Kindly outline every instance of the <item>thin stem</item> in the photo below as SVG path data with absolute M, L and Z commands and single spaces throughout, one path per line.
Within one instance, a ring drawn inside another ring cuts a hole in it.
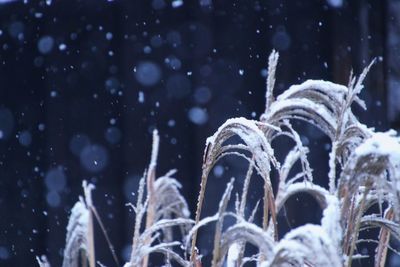
M 118 259 L 118 258 L 115 253 L 115 250 L 111 242 L 107 232 L 101 219 L 98 213 L 96 208 L 93 206 L 92 205 L 91 209 L 93 213 L 94 214 L 96 219 L 99 224 L 102 231 L 106 239 L 107 243 L 112 255 L 116 265 L 119 266 L 120 266 Z
M 352 259 L 356 245 L 356 242 L 358 238 L 360 226 L 361 219 L 363 212 L 365 204 L 366 197 L 369 191 L 369 190 L 368 186 L 364 191 L 362 199 L 360 203 L 360 206 L 359 211 L 357 215 L 356 221 L 355 228 L 353 232 L 353 236 L 349 253 L 348 260 L 348 267 L 351 267 L 352 261 Z
M 89 265 L 91 267 L 95 267 L 95 250 L 93 222 L 93 216 L 92 212 L 89 212 L 87 236 L 88 247 Z M 92 199 L 91 192 L 94 188 L 94 184 L 89 184 L 84 180 L 82 184 L 84 191 L 85 199 L 85 203 L 87 207 L 90 211 L 92 209 L 93 205 Z
M 211 166 L 207 163 L 206 159 L 207 159 L 210 146 L 210 144 L 207 144 L 204 154 L 203 159 L 202 174 L 200 186 L 200 192 L 198 197 L 196 213 L 195 220 L 195 224 L 198 224 L 200 221 L 201 212 L 205 194 L 205 190 Z M 196 248 L 198 230 L 196 229 L 193 235 L 191 246 L 191 253 L 190 260 L 196 267 L 198 263 Z
M 159 138 L 158 131 L 154 129 L 153 133 L 153 137 L 152 150 L 151 158 L 147 175 L 147 187 L 148 203 L 146 219 L 146 225 L 145 230 L 150 228 L 153 224 L 155 219 L 156 211 L 156 199 L 154 185 L 156 173 L 156 167 L 157 159 L 159 148 Z M 148 254 L 143 259 L 142 267 L 148 267 Z M 144 245 L 148 245 L 150 241 L 151 237 L 145 240 Z
M 247 172 L 243 187 L 241 199 L 239 211 L 239 215 L 243 217 L 244 219 L 245 215 L 245 209 L 247 200 L 247 196 L 249 188 L 251 178 L 253 171 L 254 161 L 254 157 L 253 155 L 251 162 L 249 163 L 249 167 Z

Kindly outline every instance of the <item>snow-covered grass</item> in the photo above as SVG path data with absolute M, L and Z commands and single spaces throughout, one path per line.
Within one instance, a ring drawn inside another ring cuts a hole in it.
M 353 260 L 366 255 L 358 255 L 357 246 L 365 240 L 359 238 L 359 233 L 377 227 L 381 233 L 373 239 L 366 240 L 377 244 L 374 257 L 375 267 L 383 267 L 386 261 L 390 237 L 400 239 L 400 140 L 395 132 L 378 133 L 358 121 L 351 108 L 353 103 L 365 108 L 365 103 L 357 97 L 363 87 L 363 81 L 372 63 L 363 72 L 358 78 L 351 74 L 348 86 L 317 80 L 309 80 L 299 85 L 294 85 L 275 99 L 273 92 L 276 69 L 279 56 L 274 50 L 269 57 L 269 76 L 267 80 L 266 108 L 259 120 L 249 120 L 245 118 L 233 118 L 228 120 L 207 140 L 203 160 L 200 190 L 195 218 L 191 219 L 186 201 L 179 193 L 180 184 L 172 177 L 174 170 L 156 179 L 156 172 L 159 136 L 156 130 L 153 135 L 153 147 L 150 165 L 140 182 L 136 205 L 131 205 L 135 213 L 134 232 L 131 257 L 124 267 L 150 266 L 149 256 L 153 253 L 165 254 L 165 266 L 222 266 L 239 267 L 251 262 L 263 267 L 301 266 L 351 267 Z M 94 267 L 96 260 L 93 239 L 93 218 L 100 220 L 90 196 L 93 186 L 84 184 L 85 198 L 78 201 L 72 210 L 68 227 L 63 267 L 77 266 L 80 260 L 84 266 Z M 210 171 L 221 158 L 232 155 L 238 156 L 249 162 L 241 193 L 236 195 L 235 210 L 228 210 L 234 185 L 233 178 L 227 186 L 215 215 L 203 218 L 201 214 Z M 301 120 L 317 127 L 329 137 L 332 144 L 329 156 L 328 189 L 313 183 L 313 172 L 308 161 L 309 149 L 303 145 L 299 135 L 290 124 L 294 120 Z M 307 193 L 314 197 L 323 211 L 321 224 L 306 224 L 293 229 L 279 240 L 277 215 L 288 199 L 298 193 Z M 206 225 L 215 225 L 212 260 L 212 262 L 202 262 L 202 249 L 196 247 L 198 230 Z M 264 181 L 263 196 L 252 210 L 251 216 L 246 216 L 247 197 L 254 170 Z M 289 138 L 295 144 L 281 163 L 275 157 L 272 141 L 278 138 Z M 273 168 L 279 173 L 278 187 L 274 190 L 269 176 Z M 247 255 L 246 244 L 251 244 L 259 249 L 255 255 Z M 262 223 L 258 226 L 253 220 L 258 209 L 262 210 Z M 42 255 L 38 260 L 41 267 L 51 266 Z M 301 171 L 291 176 L 296 162 L 300 163 Z M 226 142 L 236 135 L 242 142 L 235 144 Z M 372 206 L 378 207 L 379 212 L 372 214 L 368 212 Z M 226 216 L 233 218 L 234 224 L 226 225 Z M 180 227 L 180 236 L 170 229 Z M 110 250 L 114 253 L 113 248 L 109 240 Z M 114 256 L 117 267 L 119 260 Z

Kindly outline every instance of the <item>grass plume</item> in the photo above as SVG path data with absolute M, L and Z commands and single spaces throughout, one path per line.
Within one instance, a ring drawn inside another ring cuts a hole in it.
M 201 179 L 195 218 L 191 220 L 188 205 L 179 191 L 181 185 L 174 177 L 175 169 L 157 178 L 156 171 L 159 142 L 158 131 L 153 131 L 153 145 L 149 167 L 140 181 L 136 205 L 130 204 L 135 212 L 134 233 L 132 239 L 132 253 L 125 267 L 146 267 L 151 264 L 151 253 L 161 253 L 164 257 L 164 266 L 198 267 L 203 266 L 220 267 L 226 263 L 228 267 L 239 267 L 249 262 L 256 262 L 257 266 L 266 267 L 301 266 L 350 267 L 355 259 L 360 259 L 366 256 L 358 254 L 358 246 L 364 242 L 377 243 L 374 258 L 375 267 L 384 267 L 389 251 L 398 252 L 390 246 L 390 238 L 400 240 L 400 139 L 395 131 L 377 132 L 361 123 L 353 113 L 351 105 L 356 104 L 365 109 L 365 104 L 359 97 L 365 78 L 374 61 L 366 67 L 359 77 L 351 75 L 347 86 L 321 80 L 308 80 L 298 85 L 293 85 L 276 97 L 273 93 L 279 54 L 274 50 L 269 58 L 265 111 L 257 121 L 244 118 L 232 118 L 223 123 L 215 133 L 207 139 L 203 157 Z M 72 210 L 67 228 L 63 267 L 76 267 L 80 260 L 93 267 L 96 259 L 93 231 L 93 218 L 99 218 L 91 199 L 92 185 L 83 183 L 85 198 L 80 198 Z M 239 157 L 249 164 L 242 188 L 236 195 L 235 210 L 231 211 L 228 206 L 235 187 L 234 179 L 227 186 L 214 216 L 202 218 L 202 210 L 210 172 L 218 161 L 229 156 Z M 320 129 L 331 140 L 331 150 L 329 154 L 329 171 L 325 174 L 329 185 L 325 188 L 314 183 L 313 168 L 308 159 L 311 150 L 301 142 L 300 134 L 291 125 L 296 119 Z M 302 193 L 306 193 L 314 198 L 322 210 L 322 217 L 319 224 L 305 224 L 292 229 L 280 239 L 277 215 L 284 207 L 288 199 Z M 207 225 L 215 225 L 213 248 L 208 249 L 214 253 L 211 262 L 202 262 L 202 248 L 197 247 L 198 231 Z M 259 176 L 263 182 L 263 196 L 252 209 L 251 216 L 246 216 L 245 211 L 250 208 L 247 200 L 253 176 Z M 281 162 L 275 157 L 275 149 L 272 144 L 275 139 L 288 139 L 294 145 Z M 380 229 L 375 239 L 362 239 L 359 234 L 374 228 Z M 36 259 L 41 267 L 50 267 L 49 261 L 43 256 Z M 254 255 L 246 251 L 246 244 L 252 244 L 258 251 Z M 273 188 L 271 173 L 274 169 L 277 174 L 277 188 Z M 256 224 L 254 219 L 259 209 L 262 217 L 261 224 Z M 380 212 L 371 213 L 371 207 L 376 207 Z M 174 227 L 180 228 L 180 232 L 172 231 Z M 112 243 L 104 230 L 107 240 Z M 225 220 L 228 216 L 234 220 Z M 239 140 L 236 144 L 231 140 Z

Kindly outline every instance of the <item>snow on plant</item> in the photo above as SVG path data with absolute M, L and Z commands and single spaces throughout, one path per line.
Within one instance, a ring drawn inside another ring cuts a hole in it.
M 140 181 L 136 205 L 131 205 L 136 215 L 131 257 L 124 267 L 149 266 L 149 254 L 160 253 L 165 254 L 165 266 L 220 266 L 237 267 L 253 262 L 262 267 L 300 266 L 327 267 L 351 266 L 353 260 L 362 256 L 356 254 L 358 244 L 365 242 L 377 242 L 374 258 L 376 267 L 384 267 L 391 237 L 400 240 L 400 139 L 393 130 L 385 133 L 376 132 L 358 121 L 352 110 L 353 102 L 365 109 L 365 104 L 358 96 L 363 88 L 363 82 L 372 63 L 357 77 L 351 74 L 348 86 L 320 80 L 309 80 L 299 85 L 294 85 L 275 98 L 273 92 L 279 54 L 273 50 L 269 58 L 265 111 L 258 120 L 239 118 L 228 119 L 206 142 L 203 160 L 201 182 L 194 222 L 191 218 L 185 199 L 179 193 L 180 184 L 172 177 L 174 170 L 156 180 L 156 168 L 159 140 L 157 130 L 153 134 L 153 149 L 149 167 Z M 79 259 L 94 267 L 95 260 L 92 215 L 101 222 L 91 201 L 90 192 L 93 186 L 84 184 L 85 202 L 81 199 L 72 210 L 67 230 L 67 236 L 63 267 L 77 266 Z M 235 210 L 227 210 L 234 185 L 234 179 L 227 185 L 216 214 L 205 218 L 201 216 L 209 174 L 215 164 L 225 156 L 237 156 L 248 162 L 248 168 L 240 195 L 236 195 Z M 292 120 L 301 120 L 317 127 L 330 138 L 332 144 L 329 156 L 328 189 L 317 185 L 313 181 L 313 171 L 308 160 L 309 149 L 302 144 L 299 134 L 291 125 Z M 291 230 L 280 241 L 278 237 L 279 226 L 276 217 L 289 198 L 300 193 L 306 193 L 313 196 L 323 211 L 320 225 L 306 224 Z M 201 248 L 196 247 L 198 230 L 208 224 L 215 224 L 212 261 L 202 262 Z M 254 171 L 262 178 L 264 183 L 263 196 L 255 206 L 250 216 L 246 217 L 247 197 Z M 295 143 L 282 162 L 276 160 L 271 142 L 278 138 L 289 138 Z M 380 232 L 376 239 L 361 240 L 359 233 L 377 227 Z M 277 170 L 278 176 L 277 188 L 273 189 L 270 172 L 273 168 Z M 251 244 L 259 250 L 256 255 L 246 255 L 246 244 Z M 253 222 L 260 205 L 262 212 L 262 222 L 260 226 Z M 51 266 L 43 255 L 37 259 L 42 267 Z M 295 163 L 300 163 L 301 171 L 291 176 Z M 171 227 L 181 227 L 180 238 L 172 231 Z M 242 140 L 237 143 L 228 142 L 235 136 Z M 226 216 L 232 217 L 235 222 L 227 225 Z M 374 205 L 380 211 L 374 214 L 369 211 Z M 78 257 L 81 250 L 86 257 Z M 114 251 L 109 241 L 110 251 Z M 114 256 L 117 266 L 119 260 Z

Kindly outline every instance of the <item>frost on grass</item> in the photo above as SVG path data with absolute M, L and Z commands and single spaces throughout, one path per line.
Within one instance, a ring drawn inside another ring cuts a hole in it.
M 135 205 L 131 204 L 135 217 L 131 257 L 124 267 L 151 266 L 151 254 L 160 253 L 165 256 L 164 266 L 188 266 L 236 267 L 255 261 L 257 266 L 268 267 L 299 266 L 350 267 L 355 259 L 359 258 L 358 247 L 364 242 L 377 243 L 373 261 L 376 267 L 384 267 L 389 249 L 396 252 L 390 245 L 390 238 L 400 240 L 400 140 L 395 131 L 376 132 L 359 121 L 352 111 L 352 106 L 356 104 L 365 109 L 365 104 L 358 96 L 363 88 L 363 82 L 373 62 L 357 77 L 351 73 L 348 86 L 320 80 L 308 80 L 301 84 L 292 86 L 276 98 L 273 93 L 276 77 L 279 54 L 273 50 L 269 58 L 265 111 L 257 121 L 239 117 L 228 119 L 206 142 L 203 160 L 200 189 L 195 217 L 192 221 L 187 203 L 179 192 L 181 185 L 174 177 L 175 169 L 158 178 L 156 172 L 159 143 L 158 133 L 154 130 L 152 155 L 149 166 L 140 182 Z M 92 215 L 101 222 L 90 197 L 91 187 L 85 184 L 85 200 L 79 200 L 72 210 L 68 227 L 63 267 L 75 266 L 80 260 L 93 267 L 95 256 Z M 218 161 L 227 156 L 239 157 L 248 163 L 248 169 L 243 179 L 243 187 L 235 196 L 234 210 L 228 210 L 235 184 L 233 178 L 228 184 L 214 215 L 203 218 L 201 213 L 205 197 L 209 173 Z M 299 134 L 291 125 L 295 119 L 314 125 L 332 140 L 329 155 L 328 188 L 314 184 L 312 167 L 308 160 L 309 150 L 302 142 Z M 285 205 L 288 199 L 304 192 L 314 197 L 323 212 L 320 224 L 308 224 L 292 229 L 280 240 L 278 234 L 280 229 L 276 216 Z M 212 251 L 212 262 L 202 262 L 202 248 L 197 247 L 198 230 L 206 226 L 213 225 L 214 241 L 212 247 L 206 250 Z M 254 207 L 249 207 L 247 200 L 249 188 L 255 175 L 263 180 L 263 196 Z M 272 141 L 279 138 L 287 138 L 294 145 L 281 162 L 276 159 Z M 366 240 L 358 237 L 360 233 L 374 228 L 379 229 L 379 236 Z M 42 267 L 49 267 L 47 259 L 43 256 L 36 259 Z M 273 188 L 271 173 L 274 169 L 277 174 L 277 188 Z M 257 253 L 251 254 L 245 249 L 248 244 L 258 249 Z M 261 224 L 256 224 L 254 219 L 259 213 L 262 217 Z M 380 212 L 370 213 L 372 206 Z M 174 226 L 181 231 L 173 231 Z M 250 215 L 244 211 L 252 210 Z M 113 248 L 109 240 L 111 253 Z M 116 266 L 119 260 L 115 256 Z M 231 140 L 239 140 L 236 144 Z
M 88 233 L 89 215 L 90 211 L 87 209 L 86 204 L 82 201 L 78 201 L 74 206 L 71 211 L 70 219 L 68 224 L 67 229 L 66 245 L 64 251 L 64 256 L 63 267 L 74 266 L 78 266 L 79 256 L 79 251 L 82 250 L 86 251 L 88 247 Z

